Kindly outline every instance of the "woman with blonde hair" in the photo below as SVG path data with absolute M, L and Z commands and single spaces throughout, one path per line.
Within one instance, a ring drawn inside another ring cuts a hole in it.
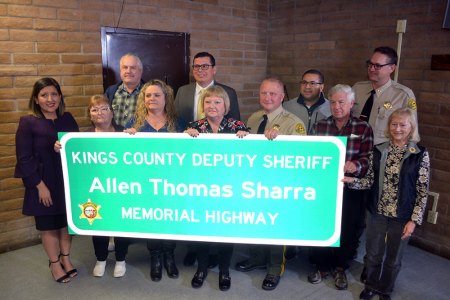
M 200 98 L 201 109 L 206 117 L 189 123 L 186 131 L 191 137 L 196 137 L 200 134 L 213 133 L 235 134 L 237 137 L 242 138 L 249 134 L 249 130 L 242 121 L 224 117 L 229 112 L 230 106 L 230 101 L 227 93 L 221 86 L 211 86 L 204 91 Z M 211 248 L 216 247 L 218 254 L 219 276 L 219 289 L 223 291 L 229 290 L 231 285 L 231 279 L 229 269 L 234 246 L 232 243 L 220 243 L 196 242 L 198 267 L 191 281 L 192 288 L 200 288 L 207 276 L 208 272 L 208 266 Z
M 184 128 L 184 123 L 182 119 L 178 118 L 175 110 L 173 89 L 168 85 L 159 79 L 153 79 L 145 84 L 139 93 L 135 115 L 125 126 L 125 132 L 132 134 L 139 132 L 181 132 Z M 171 278 L 178 278 L 179 272 L 176 266 L 174 257 L 175 241 L 169 240 L 147 240 L 147 247 L 150 252 L 151 260 L 151 265 L 150 276 L 152 281 L 160 281 L 162 277 L 162 265 L 166 269 L 167 275 Z
M 134 116 L 125 126 L 126 130 L 125 131 L 131 134 L 138 132 L 181 132 L 184 128 L 185 122 L 178 118 L 175 110 L 173 89 L 161 80 L 157 79 L 153 79 L 144 85 L 141 90 L 138 97 L 136 111 Z
M 345 177 L 343 181 L 349 184 L 350 188 L 361 189 L 370 188 L 368 200 L 368 214 L 366 224 L 366 254 L 364 261 L 365 288 L 360 295 L 360 299 L 370 299 L 376 295 L 381 299 L 391 299 L 390 296 L 393 291 L 396 279 L 401 267 L 402 258 L 408 242 L 416 227 L 422 223 L 427 201 L 430 176 L 430 159 L 428 151 L 413 140 L 413 134 L 418 125 L 414 113 L 408 109 L 398 109 L 389 116 L 385 133 L 389 141 L 375 146 L 366 177 L 362 178 Z

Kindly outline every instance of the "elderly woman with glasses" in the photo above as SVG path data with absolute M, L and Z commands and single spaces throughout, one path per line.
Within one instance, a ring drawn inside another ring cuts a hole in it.
M 113 119 L 113 111 L 110 102 L 106 96 L 101 94 L 91 96 L 88 108 L 89 115 L 93 126 L 85 130 L 88 132 L 122 132 L 124 127 L 117 125 Z M 93 236 L 92 240 L 97 261 L 93 270 L 93 276 L 98 277 L 102 277 L 105 272 L 110 237 L 104 236 Z M 114 237 L 115 256 L 116 260 L 113 276 L 117 278 L 125 276 L 126 270 L 126 265 L 125 260 L 130 240 L 129 238 L 119 237 Z

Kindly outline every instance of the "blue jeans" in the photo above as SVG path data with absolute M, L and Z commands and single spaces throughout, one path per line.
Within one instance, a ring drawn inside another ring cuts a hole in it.
M 366 226 L 366 247 L 365 266 L 367 273 L 367 278 L 366 287 L 373 289 L 383 294 L 390 294 L 393 290 L 396 279 L 401 267 L 401 262 L 404 251 L 408 243 L 409 238 L 402 240 L 403 230 L 408 220 L 402 220 L 388 217 L 378 214 L 373 214 L 369 213 Z

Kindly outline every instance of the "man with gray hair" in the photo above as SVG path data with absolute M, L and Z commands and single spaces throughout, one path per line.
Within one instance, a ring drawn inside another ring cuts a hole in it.
M 345 176 L 362 178 L 367 173 L 369 162 L 369 155 L 373 147 L 373 133 L 369 124 L 353 116 L 351 110 L 355 101 L 355 94 L 350 86 L 338 84 L 330 89 L 328 96 L 330 102 L 331 112 L 331 116 L 316 123 L 313 128 L 313 134 L 321 136 L 347 136 L 347 140 L 346 155 L 344 169 Z M 350 189 L 344 185 L 342 208 L 340 247 L 316 247 L 311 249 L 311 254 L 310 259 L 315 267 L 314 271 L 308 275 L 308 281 L 315 284 L 321 282 L 323 278 L 329 275 L 331 269 L 334 269 L 334 279 L 336 288 L 340 290 L 347 289 L 348 285 L 345 270 L 349 267 L 348 264 L 349 253 L 358 237 L 357 233 L 359 228 L 360 220 L 364 215 L 363 191 Z
M 137 99 L 141 88 L 145 84 L 142 80 L 143 66 L 139 57 L 132 53 L 127 53 L 120 58 L 120 76 L 122 81 L 107 88 L 105 94 L 109 100 L 114 110 L 114 120 L 116 124 L 124 126 L 135 113 Z

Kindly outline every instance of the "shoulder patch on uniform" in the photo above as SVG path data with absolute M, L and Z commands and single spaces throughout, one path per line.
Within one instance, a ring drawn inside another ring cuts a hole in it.
M 417 110 L 417 107 L 415 99 L 412 98 L 408 100 L 407 108 L 414 110 Z
M 306 131 L 304 125 L 301 123 L 297 123 L 295 127 L 295 131 L 300 134 L 302 135 L 306 135 Z

